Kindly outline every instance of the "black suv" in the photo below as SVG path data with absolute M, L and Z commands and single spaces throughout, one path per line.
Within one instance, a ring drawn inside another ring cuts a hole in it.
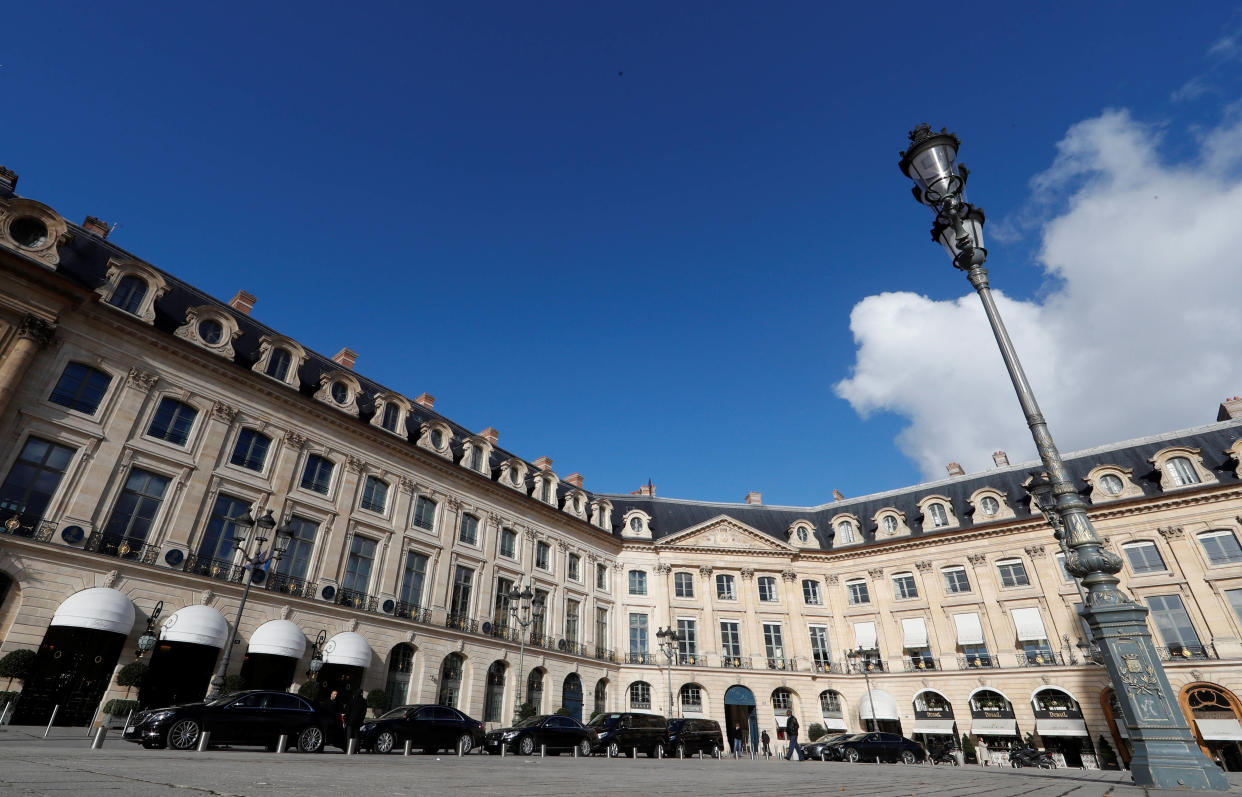
M 715 756 L 720 754 L 724 747 L 722 731 L 717 721 L 705 719 L 678 719 L 669 719 L 666 741 L 666 748 L 671 756 L 685 757 L 701 752 Z
M 591 719 L 589 726 L 599 734 L 592 749 L 597 753 L 606 752 L 609 756 L 631 755 L 635 749 L 651 757 L 664 756 L 667 731 L 667 721 L 662 715 L 628 712 L 611 712 L 600 714 Z

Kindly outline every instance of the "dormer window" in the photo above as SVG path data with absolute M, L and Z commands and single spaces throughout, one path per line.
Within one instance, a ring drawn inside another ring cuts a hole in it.
M 893 534 L 897 532 L 899 524 L 895 516 L 891 515 L 885 515 L 882 519 L 882 527 L 886 533 Z
M 209 318 L 199 322 L 198 329 L 198 335 L 203 342 L 209 345 L 215 345 L 219 344 L 223 337 L 224 332 L 223 325 L 215 319 Z
M 637 533 L 642 533 L 642 522 L 640 518 L 636 517 L 632 517 L 629 522 L 629 527 L 632 532 Z
M 999 512 L 1000 506 L 999 502 L 994 498 L 990 496 L 984 496 L 980 501 L 980 508 L 983 515 L 989 517 L 995 516 Z
M 105 304 L 136 317 L 150 324 L 155 318 L 154 303 L 168 291 L 168 284 L 159 273 L 142 263 L 113 258 L 109 263 L 106 281 L 95 291 L 102 297 Z
M 420 428 L 420 437 L 418 441 L 419 446 L 430 450 L 447 459 L 451 459 L 452 453 L 450 445 L 452 438 L 452 433 L 448 426 L 442 420 L 423 422 Z
M 444 434 L 440 429 L 436 428 L 431 431 L 429 438 L 431 445 L 437 449 L 442 449 L 444 446 Z
M 592 504 L 593 517 L 591 522 L 602 529 L 607 530 L 611 530 L 611 519 L 612 505 L 607 499 L 596 499 Z
M 933 527 L 942 527 L 948 525 L 948 517 L 943 505 L 939 503 L 933 503 L 928 506 L 928 514 L 931 519 Z
M 16 198 L 9 200 L 0 200 L 0 242 L 21 250 L 23 254 L 43 261 L 46 266 L 56 267 L 59 261 L 58 245 L 68 239 L 66 222 L 51 208 L 34 200 Z
M 399 408 L 395 404 L 389 403 L 384 406 L 381 421 L 381 426 L 391 432 L 396 432 L 400 414 Z
M 286 380 L 292 360 L 292 355 L 284 347 L 277 347 L 273 349 L 266 367 L 264 373 L 282 382 Z
M 265 335 L 260 338 L 259 357 L 252 369 L 270 378 L 295 388 L 301 387 L 298 371 L 307 356 L 305 350 L 298 344 L 290 339 L 272 335 Z
M 459 464 L 471 470 L 489 477 L 491 476 L 491 461 L 492 443 L 489 439 L 480 435 L 471 435 L 463 438 L 463 454 Z
M 336 381 L 331 383 L 330 392 L 333 400 L 337 403 L 343 405 L 347 403 L 349 396 L 349 390 L 346 384 L 341 381 Z
M 921 523 L 923 531 L 957 528 L 960 524 L 947 497 L 940 494 L 933 494 L 924 497 L 918 502 L 922 517 Z M 1009 516 L 1011 512 L 1001 499 L 1001 494 L 994 489 L 984 488 L 974 493 L 969 499 L 974 512 L 978 514 L 978 519 L 983 520 L 984 516 L 979 506 L 979 499 L 986 494 L 997 500 L 998 506 L 998 516 Z
M 1124 484 L 1119 476 L 1110 473 L 1102 476 L 1100 480 L 1100 486 L 1103 492 L 1111 496 L 1116 496 L 1121 494 L 1124 489 Z
M 405 419 L 410 409 L 410 404 L 405 398 L 396 394 L 383 391 L 376 393 L 373 398 L 375 406 L 375 411 L 369 423 L 390 433 L 405 438 Z
M 841 520 L 836 523 L 836 544 L 850 544 L 857 541 L 856 531 L 853 522 L 849 520 Z
M 319 387 L 314 396 L 317 400 L 333 405 L 338 409 L 356 417 L 358 413 L 358 401 L 361 391 L 361 383 L 352 374 L 342 371 L 332 371 L 323 373 L 320 377 Z
M 1165 462 L 1164 469 L 1172 483 L 1176 486 L 1185 486 L 1199 483 L 1200 479 L 1194 467 L 1188 458 L 1179 456 L 1170 458 Z
M 175 331 L 176 336 L 198 345 L 228 359 L 232 359 L 235 355 L 232 343 L 241 333 L 235 318 L 215 305 L 203 305 L 186 309 L 186 322 Z
M 131 314 L 136 314 L 142 305 L 149 287 L 146 280 L 134 275 L 127 275 L 120 280 L 115 291 L 107 302 L 112 305 Z

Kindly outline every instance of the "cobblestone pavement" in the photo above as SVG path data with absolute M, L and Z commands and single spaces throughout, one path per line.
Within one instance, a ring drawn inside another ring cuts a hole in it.
M 725 760 L 575 759 L 570 756 L 531 758 L 486 756 L 368 755 L 346 756 L 338 752 L 278 755 L 248 750 L 213 750 L 202 754 L 144 750 L 112 736 L 101 750 L 91 750 L 83 732 L 56 728 L 48 741 L 29 729 L 0 728 L 0 794 L 93 797 L 97 795 L 243 795 L 259 797 L 359 797 L 432 794 L 493 795 L 531 794 L 547 797 L 590 794 L 623 795 L 781 795 L 866 795 L 870 797 L 909 797 L 930 795 L 1028 797 L 1151 797 L 1185 792 L 1148 791 L 1131 785 L 1125 772 L 914 766 L 757 760 Z M 1229 775 L 1233 793 L 1242 793 L 1242 773 Z

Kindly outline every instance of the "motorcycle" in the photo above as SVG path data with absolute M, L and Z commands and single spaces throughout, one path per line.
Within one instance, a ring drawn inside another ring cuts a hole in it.
M 933 753 L 930 757 L 931 763 L 934 765 L 948 764 L 947 765 L 957 766 L 961 765 L 954 751 L 950 749 L 944 749 Z
M 1057 767 L 1055 761 L 1049 753 L 1030 747 L 1015 747 L 1009 751 L 1009 760 L 1012 767 L 1037 767 L 1043 769 L 1053 769 Z

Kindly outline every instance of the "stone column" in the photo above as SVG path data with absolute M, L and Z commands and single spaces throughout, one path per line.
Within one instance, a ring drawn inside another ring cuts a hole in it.
M 0 417 L 6 411 L 26 374 L 37 352 L 51 341 L 56 327 L 55 323 L 27 313 L 23 318 L 18 328 L 17 338 L 7 354 L 0 363 Z

